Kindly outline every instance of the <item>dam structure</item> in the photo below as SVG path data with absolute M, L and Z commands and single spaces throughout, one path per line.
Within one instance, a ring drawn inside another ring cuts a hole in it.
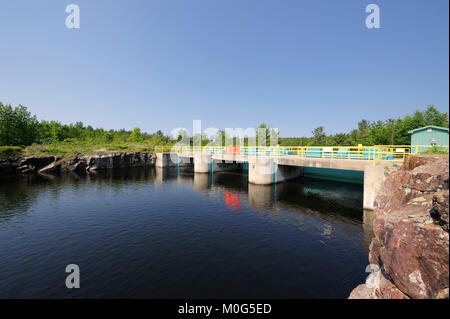
M 417 148 L 409 146 L 374 146 L 368 147 L 360 145 L 356 147 L 278 147 L 219 146 L 172 148 L 170 150 L 162 148 L 156 148 L 156 167 L 180 167 L 193 166 L 194 173 L 211 173 L 225 171 L 248 170 L 248 182 L 257 185 L 270 185 L 297 178 L 304 175 L 307 170 L 314 170 L 319 172 L 323 170 L 359 173 L 364 187 L 363 209 L 373 210 L 375 197 L 381 188 L 388 173 L 401 165 L 406 155 L 417 153 Z

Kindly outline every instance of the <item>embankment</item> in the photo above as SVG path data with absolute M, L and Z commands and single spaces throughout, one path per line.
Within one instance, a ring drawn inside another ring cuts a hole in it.
M 375 236 L 370 244 L 369 263 L 375 265 L 365 284 L 361 284 L 351 292 L 350 299 L 403 299 L 412 298 L 423 299 L 432 298 L 437 299 L 448 298 L 449 294 L 449 174 L 449 159 L 447 155 L 416 155 L 406 158 L 402 168 L 391 173 L 385 181 L 384 186 L 375 199 L 375 205 L 373 228 Z
M 16 159 L 11 158 L 5 159 L 0 159 L 0 176 L 20 174 L 47 173 L 55 173 L 63 171 L 90 171 L 106 169 L 127 168 L 153 166 L 156 159 L 155 155 L 151 153 L 128 152 L 126 153 L 118 153 L 103 155 L 79 155 L 62 158 L 58 156 L 33 156 Z

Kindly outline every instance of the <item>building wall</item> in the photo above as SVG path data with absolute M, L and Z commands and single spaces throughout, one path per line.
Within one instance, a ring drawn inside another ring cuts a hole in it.
M 434 128 L 433 127 L 431 132 L 428 132 L 427 129 L 421 130 L 417 132 L 414 132 L 411 137 L 411 145 L 431 145 L 431 141 L 434 137 L 436 140 L 436 145 L 441 146 L 448 146 L 449 144 L 449 135 L 448 131 L 440 130 Z

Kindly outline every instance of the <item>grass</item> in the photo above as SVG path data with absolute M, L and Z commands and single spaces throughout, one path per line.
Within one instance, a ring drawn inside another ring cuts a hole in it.
M 443 148 L 436 146 L 435 146 L 425 150 L 427 151 L 420 152 L 420 154 L 447 154 L 448 156 L 449 152 L 448 149 Z
M 103 155 L 122 152 L 153 152 L 154 146 L 144 143 L 104 144 L 85 142 L 78 142 L 68 141 L 66 142 L 62 142 L 47 144 L 34 144 L 25 148 L 10 146 L 0 146 L 0 158 L 17 157 L 36 156 L 55 155 L 64 157 L 84 154 Z
M 23 149 L 21 147 L 15 146 L 0 146 L 0 158 L 13 158 L 21 156 L 22 154 Z

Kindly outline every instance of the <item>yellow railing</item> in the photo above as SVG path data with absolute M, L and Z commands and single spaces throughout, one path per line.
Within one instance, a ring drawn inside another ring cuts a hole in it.
M 294 156 L 302 158 L 316 158 L 339 159 L 348 159 L 373 161 L 374 163 L 383 161 L 396 162 L 402 162 L 407 155 L 412 154 L 418 154 L 434 148 L 448 153 L 449 146 L 437 146 L 423 145 L 419 146 L 401 145 L 390 146 L 384 145 L 377 145 L 375 146 L 280 146 L 221 146 L 176 146 L 172 147 L 160 146 L 155 146 L 155 152 L 197 153 L 198 152 L 213 154 L 245 155 L 256 156 Z

